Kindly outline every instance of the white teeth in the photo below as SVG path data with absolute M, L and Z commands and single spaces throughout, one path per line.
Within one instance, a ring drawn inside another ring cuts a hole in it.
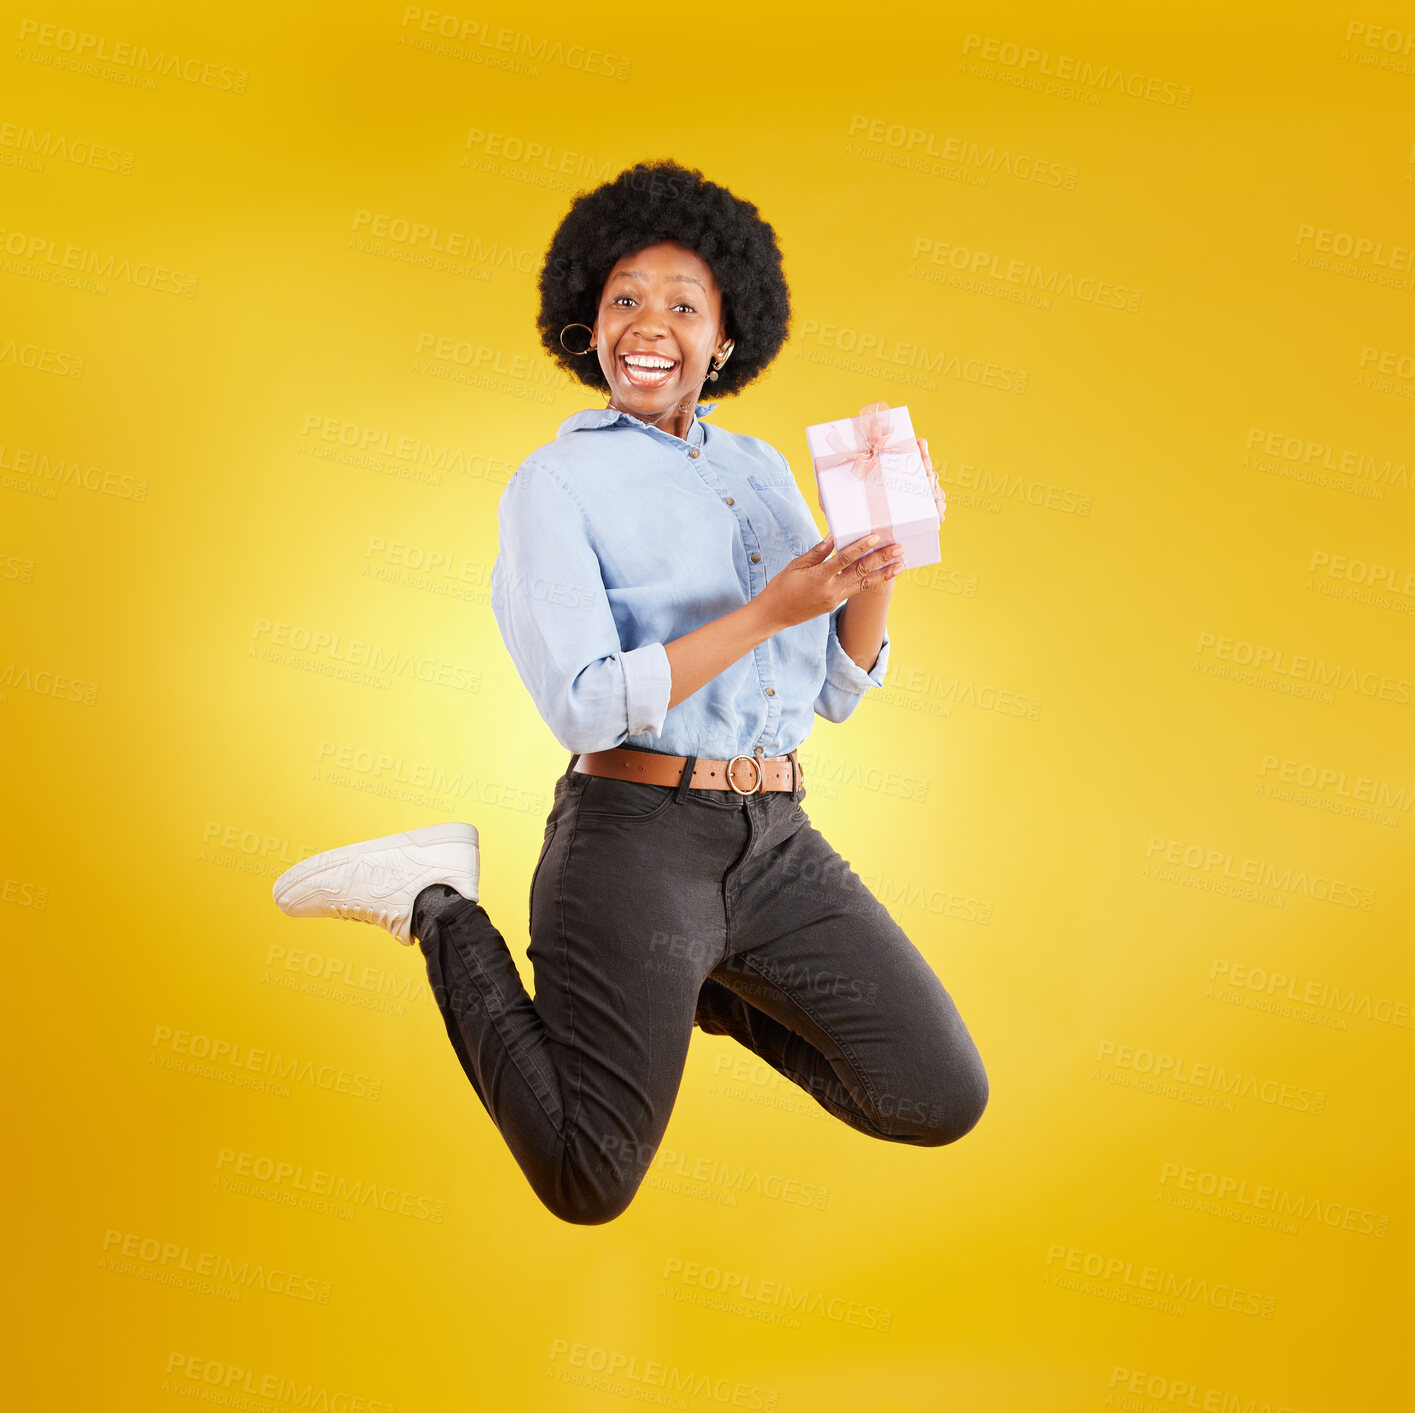
M 624 361 L 627 375 L 630 380 L 651 384 L 666 381 L 676 364 L 670 360 L 650 360 L 635 356 L 625 356 Z

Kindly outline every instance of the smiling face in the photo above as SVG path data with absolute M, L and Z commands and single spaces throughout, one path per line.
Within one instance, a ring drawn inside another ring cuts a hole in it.
M 665 241 L 622 257 L 609 272 L 601 297 L 594 332 L 599 362 L 610 387 L 610 406 L 682 436 L 690 422 L 713 358 L 728 350 L 722 296 L 709 265 L 677 241 Z

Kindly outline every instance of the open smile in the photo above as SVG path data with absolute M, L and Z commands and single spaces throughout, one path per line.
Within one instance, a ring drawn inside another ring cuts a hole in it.
M 646 389 L 662 388 L 672 379 L 679 365 L 678 361 L 655 355 L 628 354 L 619 356 L 617 360 L 623 378 L 630 386 Z

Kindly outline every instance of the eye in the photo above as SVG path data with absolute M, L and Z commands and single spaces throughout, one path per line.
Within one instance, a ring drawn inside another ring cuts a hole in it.
M 620 295 L 611 300 L 612 305 L 617 304 L 622 300 L 632 300 L 632 297 L 627 295 Z
M 689 312 L 696 312 L 694 307 L 684 302 L 681 302 L 673 307 L 677 308 L 681 308 L 689 310 Z

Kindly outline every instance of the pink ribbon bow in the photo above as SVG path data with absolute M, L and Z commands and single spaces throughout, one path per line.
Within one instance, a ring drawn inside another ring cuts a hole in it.
M 887 402 L 881 400 L 862 407 L 858 420 L 860 446 L 849 447 L 833 425 L 827 428 L 826 441 L 835 450 L 815 461 L 819 470 L 826 470 L 852 462 L 852 474 L 858 478 L 882 482 L 882 463 L 884 455 L 907 453 L 918 448 L 913 438 L 889 439 L 892 429 L 891 411 Z
M 852 447 L 847 445 L 833 425 L 827 428 L 826 439 L 833 451 L 815 459 L 817 471 L 822 472 L 850 463 L 852 474 L 863 482 L 872 530 L 881 533 L 881 547 L 895 540 L 888 495 L 883 484 L 883 458 L 887 455 L 904 454 L 918 449 L 915 439 L 904 437 L 891 441 L 892 417 L 888 403 L 882 400 L 863 406 L 856 421 L 859 445 Z

